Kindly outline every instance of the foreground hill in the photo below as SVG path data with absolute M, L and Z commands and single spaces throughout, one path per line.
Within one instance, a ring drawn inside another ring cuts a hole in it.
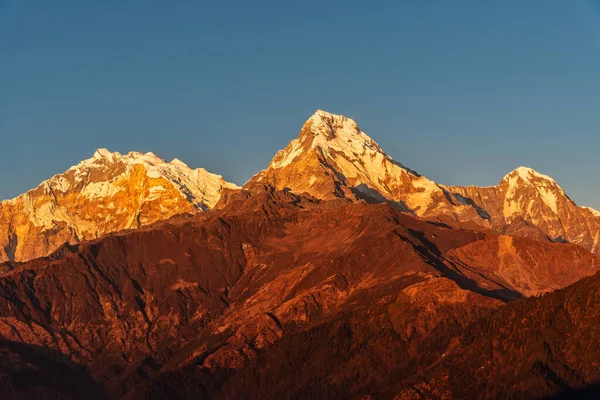
M 66 242 L 71 244 L 99 237 L 107 233 L 139 227 L 182 213 L 193 213 L 210 209 L 217 203 L 224 188 L 232 188 L 236 185 L 225 182 L 221 176 L 212 174 L 203 169 L 191 169 L 181 161 L 166 162 L 151 153 L 144 154 L 133 152 L 123 155 L 100 148 L 92 157 L 42 183 L 36 188 L 13 199 L 0 202 L 0 261 L 23 261 L 47 255 Z
M 598 345 L 600 338 L 600 274 L 584 279 L 565 289 L 559 290 L 539 298 L 532 298 L 512 303 L 491 313 L 464 330 L 444 355 L 443 361 L 396 386 L 390 393 L 395 393 L 399 387 L 400 398 L 413 398 L 450 396 L 456 398 L 468 398 L 475 388 L 484 398 L 541 398 L 553 396 L 561 392 L 574 390 L 567 398 L 574 398 L 579 395 L 597 399 L 600 394 L 600 349 Z
M 390 301 L 340 314 L 328 321 L 299 332 L 290 333 L 264 351 L 260 351 L 244 368 L 223 370 L 217 375 L 202 375 L 196 365 L 175 373 L 165 374 L 149 385 L 153 393 L 182 395 L 181 382 L 187 391 L 195 387 L 207 388 L 208 398 L 249 399 L 274 398 L 328 398 L 418 399 L 441 398 L 452 399 L 477 398 L 597 398 L 600 393 L 600 367 L 598 363 L 600 328 L 597 322 L 600 317 L 600 276 L 596 275 L 564 289 L 543 296 L 518 300 L 500 308 L 482 304 L 480 310 L 488 309 L 478 318 L 469 306 L 480 298 L 461 297 L 461 293 L 449 288 L 444 281 L 431 281 L 410 286 L 394 295 Z
M 53 256 L 6 267 L 0 277 L 0 335 L 4 341 L 39 350 L 38 357 L 56 351 L 75 365 L 85 366 L 90 377 L 112 398 L 292 398 L 303 397 L 336 398 L 409 390 L 402 382 L 438 364 L 472 324 L 504 307 L 507 300 L 562 287 L 596 271 L 599 259 L 578 246 L 499 236 L 490 231 L 455 229 L 411 217 L 386 204 L 373 205 L 336 200 L 329 202 L 257 185 L 246 191 L 229 191 L 215 210 L 59 249 Z M 64 393 L 81 389 L 66 387 Z

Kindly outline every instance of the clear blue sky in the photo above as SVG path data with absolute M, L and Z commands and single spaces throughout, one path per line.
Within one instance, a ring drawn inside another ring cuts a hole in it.
M 0 198 L 13 197 L 87 157 L 99 146 L 118 151 L 152 151 L 166 159 L 177 157 L 194 167 L 202 166 L 239 184 L 267 165 L 274 153 L 296 136 L 304 120 L 318 108 L 350 116 L 394 158 L 440 183 L 492 185 L 517 166 L 524 165 L 554 177 L 578 204 L 600 206 L 600 4 L 589 0 L 407 1 L 362 1 L 318 2 L 304 1 L 0 0 Z

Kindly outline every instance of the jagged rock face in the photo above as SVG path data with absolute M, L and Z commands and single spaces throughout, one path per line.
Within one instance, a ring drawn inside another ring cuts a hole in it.
M 321 394 L 340 392 L 345 398 L 360 393 L 373 385 L 416 374 L 420 366 L 439 360 L 441 352 L 451 343 L 452 335 L 510 299 L 525 293 L 543 293 L 549 284 L 561 287 L 578 278 L 569 273 L 592 274 L 599 260 L 578 246 L 521 239 L 501 248 L 489 245 L 503 240 L 493 233 L 452 229 L 405 215 L 389 205 L 320 201 L 267 187 L 232 193 L 221 210 L 197 215 L 172 223 L 161 223 L 61 249 L 56 255 L 19 264 L 0 274 L 0 336 L 8 341 L 55 350 L 88 367 L 91 374 L 116 398 L 127 394 L 131 399 L 164 397 L 237 398 L 244 392 L 251 398 L 285 397 L 287 388 L 304 398 L 312 380 Z M 527 264 L 531 271 L 521 283 L 505 279 L 502 271 Z M 298 369 L 296 362 L 311 366 L 297 382 L 292 371 Z M 552 277 L 532 288 L 532 277 L 546 273 Z M 444 340 L 438 341 L 433 333 L 444 332 Z M 357 381 L 357 371 L 368 371 Z M 262 388 L 252 387 L 259 380 Z
M 474 219 L 480 218 L 475 208 L 461 203 L 460 199 L 454 197 L 434 182 L 405 167 L 383 152 L 377 143 L 363 132 L 354 121 L 343 116 L 335 115 L 319 110 L 304 124 L 297 139 L 292 140 L 288 146 L 276 154 L 266 170 L 262 171 L 251 179 L 250 183 L 269 183 L 280 189 L 288 188 L 297 193 L 307 193 L 322 200 L 343 197 L 355 200 L 362 199 L 372 203 L 390 202 L 400 209 L 421 216 L 453 215 L 458 213 Z
M 44 182 L 34 189 L 14 199 L 0 202 L 0 261 L 23 261 L 49 254 L 65 242 L 74 243 L 99 237 L 110 232 L 140 227 L 182 213 L 194 213 L 212 208 L 219 201 L 221 190 L 236 186 L 224 181 L 222 177 L 210 173 L 203 169 L 193 170 L 179 160 L 166 162 L 151 153 L 143 154 L 133 152 L 123 155 L 100 149 L 91 158 Z
M 568 197 L 562 189 L 552 178 L 525 167 L 520 167 L 503 178 L 499 185 L 492 187 L 447 187 L 448 190 L 456 195 L 464 196 L 483 209 L 489 214 L 489 218 L 482 223 L 498 232 L 519 236 L 534 237 L 560 242 L 568 242 L 577 244 L 597 254 L 600 250 L 600 218 L 597 211 L 587 207 L 579 207 Z

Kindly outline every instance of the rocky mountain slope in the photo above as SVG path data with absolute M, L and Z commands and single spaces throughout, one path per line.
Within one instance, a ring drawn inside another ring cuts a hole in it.
M 441 362 L 405 381 L 396 383 L 388 394 L 394 394 L 398 398 L 437 398 L 442 397 L 463 398 L 472 396 L 473 388 L 477 388 L 479 398 L 553 398 L 562 392 L 561 398 L 597 399 L 600 393 L 600 368 L 598 364 L 600 328 L 596 321 L 600 318 L 600 274 L 584 279 L 567 288 L 553 292 L 540 298 L 532 298 L 512 303 L 500 308 L 468 327 L 445 354 Z
M 244 398 L 351 397 L 371 394 L 439 362 L 458 334 L 493 310 L 504 307 L 505 301 L 562 287 L 598 270 L 600 259 L 575 245 L 506 238 L 490 232 L 455 229 L 407 216 L 388 204 L 351 203 L 341 200 L 325 201 L 257 185 L 246 191 L 230 193 L 214 211 L 107 236 L 96 240 L 62 248 L 55 255 L 6 268 L 0 276 L 0 337 L 5 341 L 58 353 L 75 364 L 86 366 L 90 376 L 113 398 Z M 505 272 L 526 266 L 525 279 L 512 279 Z
M 245 399 L 257 399 L 272 396 L 280 398 L 355 398 L 386 399 L 543 398 L 596 399 L 600 392 L 600 368 L 598 364 L 599 311 L 600 275 L 584 279 L 569 287 L 543 296 L 523 299 L 498 307 L 482 303 L 477 311 L 468 307 L 482 299 L 465 297 L 465 303 L 460 301 L 461 293 L 446 286 L 442 279 L 416 284 L 393 294 L 388 302 L 381 300 L 369 307 L 355 309 L 299 332 L 290 333 L 251 360 L 247 367 L 219 372 L 223 383 L 213 384 L 214 375 L 204 377 L 205 386 L 213 390 L 207 397 L 235 399 L 242 392 Z M 193 367 L 177 373 L 177 378 L 165 376 L 150 386 L 159 393 L 182 393 L 180 383 L 185 380 L 190 388 L 195 386 Z
M 225 182 L 221 176 L 212 174 L 203 169 L 192 169 L 177 159 L 168 163 L 151 153 L 143 154 L 132 152 L 124 155 L 99 148 L 91 158 L 83 161 L 67 171 L 41 183 L 38 187 L 13 199 L 0 202 L 0 261 L 14 260 L 23 261 L 48 254 L 66 242 L 73 243 L 99 237 L 110 232 L 140 227 L 182 213 L 193 213 L 210 209 L 217 203 L 224 188 L 234 188 L 235 185 Z
M 274 185 L 279 189 L 288 188 L 297 193 L 307 193 L 320 199 L 345 198 L 355 201 L 361 199 L 373 203 L 388 202 L 401 210 L 424 218 L 435 219 L 454 225 L 457 221 L 472 228 L 476 226 L 492 229 L 499 233 L 555 241 L 563 241 L 577 244 L 595 253 L 600 253 L 600 213 L 590 208 L 577 206 L 553 179 L 528 168 L 520 167 L 506 176 L 497 187 L 455 187 L 439 185 L 397 162 L 388 155 L 350 119 L 319 110 L 306 121 L 299 134 L 286 148 L 278 152 L 265 170 L 259 173 L 250 180 L 249 184 L 266 183 Z

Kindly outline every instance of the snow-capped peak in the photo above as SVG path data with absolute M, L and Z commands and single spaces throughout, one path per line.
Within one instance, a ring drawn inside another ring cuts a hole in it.
M 96 238 L 106 233 L 143 226 L 178 214 L 211 210 L 222 196 L 223 190 L 238 187 L 227 182 L 219 175 L 210 173 L 202 168 L 192 169 L 177 159 L 167 162 L 153 153 L 130 152 L 125 155 L 102 148 L 95 151 L 91 157 L 82 161 L 65 172 L 52 177 L 31 190 L 13 199 L 0 202 L 0 212 L 6 219 L 12 230 L 0 232 L 0 249 L 13 242 L 19 244 L 11 248 L 14 259 L 29 259 L 46 255 L 68 240 L 74 242 Z M 6 260 L 6 254 L 0 253 L 0 261 Z M 16 239 L 11 238 L 13 226 Z M 21 243 L 31 244 L 24 247 Z
M 535 180 L 541 180 L 548 181 L 554 184 L 556 184 L 553 178 L 547 175 L 542 174 L 529 167 L 520 166 L 506 175 L 503 179 L 503 181 L 507 181 L 515 183 L 517 178 L 521 178 L 524 182 L 531 182 Z
M 453 203 L 445 198 L 444 190 L 434 182 L 405 167 L 384 152 L 376 142 L 358 127 L 355 121 L 344 116 L 317 110 L 304 124 L 298 137 L 290 142 L 287 147 L 277 153 L 266 170 L 253 177 L 250 181 L 268 181 L 282 188 L 286 187 L 299 193 L 307 192 L 318 198 L 325 199 L 337 197 L 347 197 L 379 202 L 387 200 L 397 202 L 400 208 L 410 210 L 420 216 L 430 208 L 452 207 Z
M 277 169 L 282 168 L 290 164 L 302 154 L 318 147 L 324 154 L 329 155 L 336 153 L 343 154 L 347 160 L 363 159 L 368 157 L 372 162 L 375 157 L 381 162 L 385 158 L 391 161 L 391 157 L 384 153 L 376 142 L 361 130 L 355 121 L 342 115 L 332 114 L 322 110 L 317 110 L 304 124 L 299 136 L 290 142 L 288 146 L 276 154 L 269 167 Z
M 105 148 L 100 148 L 96 150 L 92 158 L 96 160 L 105 159 L 112 161 L 112 153 L 108 150 Z
M 322 110 L 317 110 L 307 121 L 314 129 L 319 130 L 319 128 L 324 129 L 326 133 L 335 127 L 339 128 L 343 127 L 347 130 L 353 132 L 357 132 L 359 131 L 357 123 L 353 120 L 342 115 L 333 114 Z
M 314 138 L 313 140 L 312 147 L 320 145 L 335 145 L 339 147 L 352 147 L 356 150 L 366 147 L 382 152 L 381 148 L 377 144 L 373 139 L 360 130 L 359 126 L 354 120 L 341 115 L 332 114 L 318 109 L 309 119 L 306 123 L 305 127 L 309 126 Z
M 502 182 L 507 184 L 508 189 L 506 194 L 505 215 L 510 215 L 519 214 L 521 210 L 515 199 L 521 195 L 520 189 L 523 185 L 534 188 L 537 192 L 540 199 L 556 214 L 558 214 L 559 198 L 563 197 L 568 198 L 562 188 L 558 185 L 554 179 L 546 175 L 540 173 L 530 168 L 521 166 L 505 176 Z
M 152 174 L 152 168 L 168 164 L 186 167 L 188 165 L 177 159 L 175 159 L 170 163 L 159 157 L 152 152 L 143 153 L 134 151 L 123 154 L 116 152 L 111 152 L 104 148 L 98 148 L 91 158 L 82 161 L 78 164 L 70 168 L 70 170 L 80 171 L 92 169 L 103 169 L 110 168 L 111 164 L 130 165 L 141 164 L 148 170 L 149 174 Z
M 46 190 L 64 193 L 74 190 L 86 197 L 98 197 L 109 196 L 121 189 L 123 177 L 128 177 L 137 168 L 142 167 L 147 179 L 163 179 L 180 192 L 198 209 L 206 209 L 214 207 L 223 188 L 237 188 L 237 185 L 227 182 L 219 175 L 213 174 L 202 168 L 192 169 L 178 159 L 168 162 L 151 152 L 143 153 L 134 151 L 123 154 L 102 148 L 96 150 L 91 158 L 84 160 L 69 169 L 66 173 L 56 175 L 38 185 Z M 25 193 L 19 197 L 28 195 Z
M 184 162 L 176 158 L 174 158 L 170 163 L 170 164 L 182 166 L 180 167 L 189 167 Z
M 343 115 L 334 114 L 323 110 L 317 109 L 313 114 L 308 120 L 309 121 L 313 121 L 317 123 L 327 120 L 338 120 L 340 121 L 345 120 L 349 120 L 353 122 L 355 122 L 348 118 Z

